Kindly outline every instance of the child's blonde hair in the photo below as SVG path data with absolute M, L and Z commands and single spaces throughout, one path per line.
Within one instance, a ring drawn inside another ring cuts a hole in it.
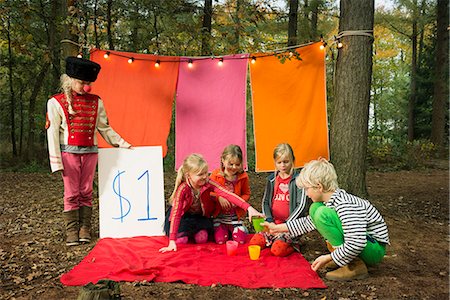
M 232 158 L 238 158 L 241 163 L 241 168 L 238 173 L 242 173 L 243 171 L 243 165 L 242 167 L 243 157 L 242 150 L 239 145 L 231 144 L 224 148 L 224 149 L 222 153 L 221 158 L 220 164 L 222 172 L 225 170 L 225 165 L 224 167 L 223 161 L 229 156 Z
M 287 143 L 281 143 L 276 146 L 273 152 L 273 157 L 274 161 L 281 157 L 285 156 L 289 158 L 292 163 L 291 169 L 289 170 L 289 174 L 292 174 L 294 170 L 295 157 L 294 154 L 292 147 Z
M 176 191 L 181 183 L 186 181 L 188 173 L 199 173 L 208 169 L 208 166 L 206 161 L 201 154 L 193 153 L 185 158 L 182 165 L 178 170 L 176 179 L 174 189 L 169 199 L 169 203 L 172 204 L 174 195 L 175 195 Z
M 318 187 L 320 183 L 323 188 L 323 192 L 335 191 L 338 187 L 337 175 L 334 166 L 324 158 L 320 158 L 317 160 L 313 160 L 307 163 L 301 171 L 297 178 L 296 183 L 300 188 L 309 187 Z
M 65 94 L 66 99 L 68 103 L 68 110 L 69 114 L 75 114 L 75 111 L 73 110 L 72 103 L 72 84 L 73 78 L 72 78 L 66 74 L 62 74 L 60 78 L 60 83 L 62 92 Z

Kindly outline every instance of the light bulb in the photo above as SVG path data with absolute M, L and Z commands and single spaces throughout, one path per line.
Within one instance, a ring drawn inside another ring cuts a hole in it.
M 155 65 L 155 67 L 159 67 L 160 65 L 160 60 L 156 60 Z
M 220 58 L 218 64 L 220 66 L 224 65 L 223 64 L 223 58 Z
M 253 65 L 256 61 L 256 57 L 254 56 L 252 56 L 251 61 L 251 62 Z
M 108 50 L 104 55 L 104 58 L 107 59 L 109 57 L 110 53 Z
M 133 57 L 132 57 L 128 59 L 128 63 L 130 64 L 133 63 L 134 59 Z
M 188 62 L 188 67 L 191 68 L 193 67 L 193 63 L 192 59 L 189 59 Z

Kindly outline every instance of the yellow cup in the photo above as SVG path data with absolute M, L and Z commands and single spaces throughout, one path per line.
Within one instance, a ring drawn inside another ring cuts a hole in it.
M 249 255 L 251 260 L 258 260 L 260 256 L 260 252 L 261 248 L 259 245 L 251 245 L 247 247 L 249 248 L 248 249 Z

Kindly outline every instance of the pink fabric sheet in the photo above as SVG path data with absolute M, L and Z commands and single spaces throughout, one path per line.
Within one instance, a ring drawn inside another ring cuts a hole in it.
M 101 239 L 86 257 L 70 271 L 62 275 L 61 281 L 64 285 L 73 286 L 85 285 L 90 282 L 96 283 L 101 279 L 108 279 L 116 281 L 136 281 L 173 282 L 180 281 L 190 284 L 209 286 L 213 284 L 232 285 L 247 288 L 299 288 L 303 289 L 316 288 L 326 288 L 326 286 L 317 274 L 311 270 L 310 265 L 299 252 L 283 258 L 276 257 L 271 254 L 269 249 L 262 250 L 260 259 L 255 261 L 250 260 L 247 251 L 247 244 L 239 245 L 236 256 L 227 256 L 226 251 L 226 246 L 213 243 L 178 245 L 178 252 L 161 253 L 157 251 L 162 247 L 167 246 L 168 241 L 166 237 L 134 237 L 117 239 L 107 238 Z
M 192 153 L 201 153 L 208 163 L 210 171 L 220 166 L 220 156 L 224 148 L 230 144 L 237 144 L 242 148 L 244 159 L 243 164 L 246 169 L 246 89 L 248 54 L 243 55 L 225 56 L 223 64 L 219 66 L 218 59 L 212 59 L 194 60 L 192 68 L 188 68 L 187 57 L 180 58 L 176 103 L 176 133 L 175 166 L 178 170 L 186 156 Z

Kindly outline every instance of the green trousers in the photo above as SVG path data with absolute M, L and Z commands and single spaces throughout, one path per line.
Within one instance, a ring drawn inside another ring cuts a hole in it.
M 311 205 L 309 213 L 316 228 L 321 235 L 334 247 L 341 246 L 344 242 L 344 235 L 341 222 L 335 210 L 325 206 L 322 202 L 316 202 Z M 375 265 L 381 262 L 386 252 L 385 245 L 380 243 L 368 235 L 367 236 L 367 245 L 359 255 L 360 258 L 368 265 Z

